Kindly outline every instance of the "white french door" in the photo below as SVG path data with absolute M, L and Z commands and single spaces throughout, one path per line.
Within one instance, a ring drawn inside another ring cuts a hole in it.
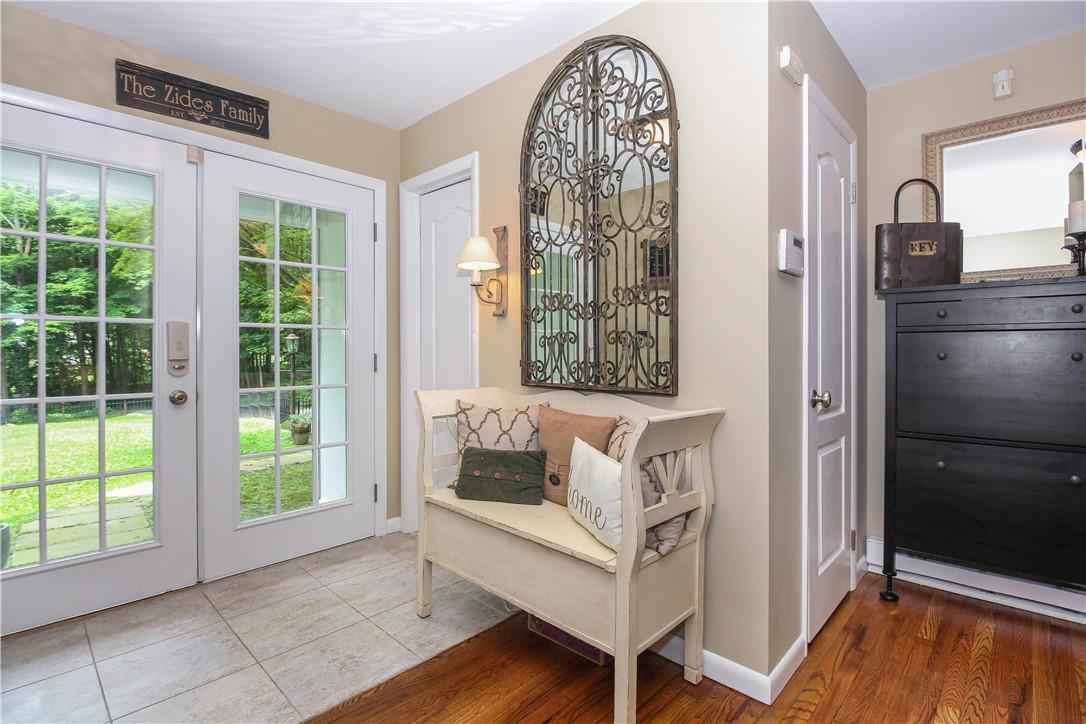
M 0 370 L 0 543 L 3 633 L 15 631 L 190 585 L 196 581 L 196 384 L 193 366 L 175 357 L 195 347 L 197 167 L 187 162 L 185 145 L 4 103 L 2 107 L 3 153 L 0 192 Z M 167 354 L 167 321 L 171 326 L 178 351 Z
M 200 428 L 201 454 L 201 579 L 213 579 L 373 535 L 374 529 L 375 480 L 374 459 L 374 193 L 370 189 L 209 152 L 203 166 Z
M 807 238 L 806 273 L 806 410 L 807 584 L 808 602 L 807 639 L 812 640 L 854 584 L 855 552 L 853 541 L 853 502 L 855 454 L 855 403 L 853 392 L 855 365 L 855 326 L 853 296 L 855 292 L 854 246 L 856 137 L 841 116 L 808 78 L 805 83 L 806 101 L 805 158 Z

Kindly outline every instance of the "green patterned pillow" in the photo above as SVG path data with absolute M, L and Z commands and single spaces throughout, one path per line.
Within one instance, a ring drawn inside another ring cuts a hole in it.
M 474 447 L 466 447 L 463 452 L 460 470 L 455 489 L 457 496 L 466 499 L 535 505 L 542 505 L 546 453 L 542 451 L 491 450 Z

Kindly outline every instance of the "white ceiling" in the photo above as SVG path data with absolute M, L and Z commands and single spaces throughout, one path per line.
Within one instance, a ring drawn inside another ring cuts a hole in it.
M 538 57 L 636 4 L 636 0 L 611 2 L 248 2 L 107 2 L 79 1 L 17 3 L 34 11 L 226 72 L 241 78 L 396 129 L 403 128 Z
M 1078 0 L 1064 2 L 1044 1 L 996 1 L 988 0 L 935 2 L 890 0 L 812 0 L 813 5 L 865 86 L 871 89 L 919 76 L 967 61 L 1083 29 L 1086 25 L 1086 2 Z

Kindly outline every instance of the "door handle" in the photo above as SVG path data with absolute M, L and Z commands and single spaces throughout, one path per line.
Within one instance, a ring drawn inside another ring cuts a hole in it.
M 169 401 L 176 406 L 183 406 L 188 400 L 188 394 L 183 390 L 178 389 L 173 391 L 169 394 Z
M 816 389 L 812 389 L 810 396 L 809 403 L 812 408 L 816 408 L 820 403 L 823 409 L 829 409 L 832 403 L 832 396 L 829 391 L 825 391 L 820 395 Z

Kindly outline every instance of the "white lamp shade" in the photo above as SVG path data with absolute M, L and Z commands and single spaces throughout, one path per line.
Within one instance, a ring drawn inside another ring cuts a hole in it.
M 481 236 L 473 236 L 468 239 L 457 261 L 457 268 L 475 272 L 496 270 L 501 266 L 493 248 L 488 238 Z

